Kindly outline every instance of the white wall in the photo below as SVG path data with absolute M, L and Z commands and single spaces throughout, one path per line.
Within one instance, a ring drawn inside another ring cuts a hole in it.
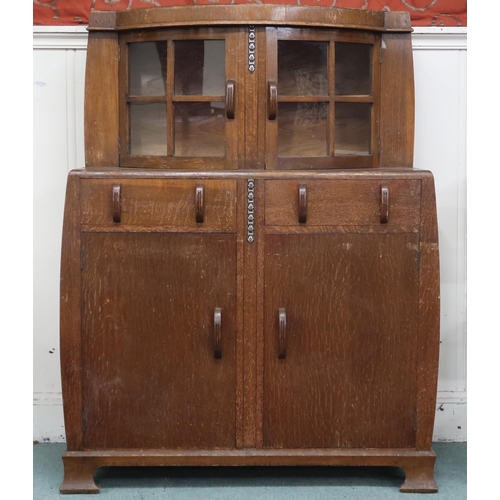
M 83 139 L 83 101 L 87 35 L 85 29 L 76 28 L 66 28 L 64 33 L 54 33 L 54 29 L 34 28 L 33 81 L 33 130 L 34 141 L 33 150 L 34 164 L 33 175 L 34 197 L 33 204 L 34 292 L 33 313 L 34 335 L 33 341 L 34 439 L 60 442 L 65 440 L 62 407 L 59 360 L 59 273 L 63 210 L 67 174 L 72 168 L 84 168 Z
M 34 306 L 33 310 L 34 328 L 33 352 L 34 362 L 34 440 L 64 442 L 64 431 L 59 364 L 59 275 L 62 222 L 66 177 L 70 169 L 84 167 L 83 134 L 83 90 L 87 35 L 83 27 L 34 27 L 33 32 L 33 80 L 34 168 L 33 172 L 34 198 Z M 438 209 L 441 267 L 441 347 L 438 400 L 434 440 L 466 441 L 466 384 L 466 134 L 466 30 L 453 28 L 421 28 L 413 34 L 416 99 L 415 168 L 430 169 L 435 174 Z
M 438 392 L 438 406 L 434 436 L 437 440 L 466 441 L 467 409 L 466 368 L 466 122 L 466 75 L 467 49 L 466 34 L 457 29 L 429 28 L 413 35 L 416 105 L 415 128 L 415 148 L 414 167 L 431 170 L 435 176 L 439 231 L 441 282 L 441 347 Z

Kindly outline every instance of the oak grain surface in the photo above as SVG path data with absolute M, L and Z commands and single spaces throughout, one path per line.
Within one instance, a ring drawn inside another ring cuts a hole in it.
M 89 33 L 85 82 L 84 136 L 85 142 L 85 165 L 89 167 L 102 167 L 119 166 L 119 95 L 118 62 L 119 53 L 117 33 Z
M 307 226 L 336 225 L 376 225 L 380 222 L 381 200 L 381 182 L 374 180 L 310 180 L 301 184 L 307 188 L 308 202 Z M 283 181 L 266 180 L 266 225 L 275 226 L 298 225 L 298 193 L 299 183 L 293 180 Z M 390 193 L 390 211 L 388 225 L 418 224 L 420 219 L 420 180 L 404 181 L 387 179 L 385 183 Z
M 181 179 L 177 180 L 144 180 L 139 183 L 129 180 L 117 180 L 121 187 L 121 225 L 114 224 L 112 214 L 112 181 L 93 179 L 82 181 L 82 203 L 81 224 L 87 226 L 107 226 L 118 229 L 120 225 L 129 226 L 181 226 L 185 228 L 200 228 L 222 232 L 236 232 L 236 180 L 202 180 L 198 181 Z M 198 184 L 204 187 L 204 220 L 201 224 L 196 221 L 196 191 Z
M 266 235 L 265 279 L 264 432 L 264 446 L 272 448 L 411 447 L 415 445 L 414 419 L 416 391 L 418 272 L 415 267 L 417 236 L 412 234 L 358 234 L 290 235 Z M 287 350 L 285 360 L 278 359 L 278 308 L 286 309 Z
M 236 243 L 234 235 L 156 234 L 131 233 L 127 234 L 89 233 L 83 237 L 84 266 L 82 278 L 83 310 L 82 338 L 83 362 L 84 446 L 91 449 L 124 448 L 235 448 L 235 411 Z M 213 322 L 215 308 L 221 308 L 222 324 L 222 359 L 214 359 Z

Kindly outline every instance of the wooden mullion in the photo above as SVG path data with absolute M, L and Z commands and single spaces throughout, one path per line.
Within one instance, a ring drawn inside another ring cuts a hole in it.
M 194 95 L 173 95 L 171 100 L 174 102 L 225 102 L 225 96 L 216 96 Z
M 330 96 L 312 95 L 300 95 L 295 96 L 278 96 L 278 103 L 305 103 L 326 102 L 330 102 Z
M 128 98 L 129 90 L 129 69 L 128 44 L 122 39 L 119 47 L 120 51 L 119 70 L 119 83 L 120 87 L 119 92 L 120 97 L 119 104 L 119 165 L 122 156 L 128 154 L 130 147 L 130 112 L 128 102 L 130 102 Z
M 364 103 L 373 103 L 375 99 L 371 96 L 367 95 L 344 95 L 340 96 L 335 96 L 335 102 Z
M 134 96 L 128 96 L 125 98 L 125 102 L 128 103 L 165 103 L 166 99 L 166 96 L 138 96 L 132 95 Z
M 373 147 L 372 151 L 374 158 L 373 167 L 378 167 L 380 163 L 380 101 L 381 83 L 380 79 L 381 73 L 381 38 L 377 37 L 372 49 L 372 76 L 371 80 L 372 90 L 372 97 L 376 96 L 373 100 L 371 114 L 372 136 L 372 141 Z
M 172 39 L 169 39 L 167 43 L 167 70 L 166 93 L 167 115 L 167 156 L 174 156 L 175 152 L 175 118 L 173 106 L 174 82 L 174 72 L 175 56 L 174 43 Z
M 329 104 L 327 126 L 327 139 L 328 137 L 327 152 L 328 156 L 334 156 L 335 146 L 335 73 L 335 43 L 331 40 L 329 44 L 328 55 L 328 74 L 327 72 L 329 97 L 330 97 Z

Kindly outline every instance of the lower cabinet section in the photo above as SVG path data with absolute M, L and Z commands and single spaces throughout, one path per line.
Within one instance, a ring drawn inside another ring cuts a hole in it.
M 439 262 L 433 180 L 431 173 L 396 169 L 360 172 L 297 173 L 237 172 L 223 176 L 207 173 L 142 173 L 122 171 L 74 171 L 68 181 L 63 238 L 61 285 L 61 363 L 67 445 L 62 493 L 97 492 L 92 476 L 96 467 L 127 465 L 381 465 L 402 467 L 407 475 L 401 491 L 422 492 L 437 491 L 433 476 L 435 456 L 431 449 L 436 394 L 439 339 Z

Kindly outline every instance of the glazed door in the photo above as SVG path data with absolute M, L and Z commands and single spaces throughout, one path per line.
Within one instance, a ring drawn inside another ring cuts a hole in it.
M 322 234 L 267 234 L 265 241 L 264 385 L 263 410 L 263 445 L 267 448 L 407 447 L 415 446 L 415 427 L 418 307 L 417 233 L 342 233 L 326 232 Z
M 266 39 L 267 118 L 266 123 L 266 169 L 314 169 L 362 167 L 372 167 L 378 165 L 378 119 L 380 75 L 380 38 L 375 34 L 333 30 L 316 30 L 281 28 L 266 28 Z
M 235 448 L 235 345 L 236 323 L 236 235 L 230 234 L 111 232 L 84 233 L 82 242 L 83 322 L 83 406 L 84 446 L 89 449 L 112 448 Z
M 238 39 L 243 35 L 240 28 L 215 29 L 197 29 L 150 30 L 146 32 L 125 34 L 121 37 L 120 48 L 121 94 L 120 121 L 120 166 L 195 169 L 238 169 L 238 129 L 242 133 L 243 110 L 240 101 L 243 87 L 238 79 L 237 56 Z

